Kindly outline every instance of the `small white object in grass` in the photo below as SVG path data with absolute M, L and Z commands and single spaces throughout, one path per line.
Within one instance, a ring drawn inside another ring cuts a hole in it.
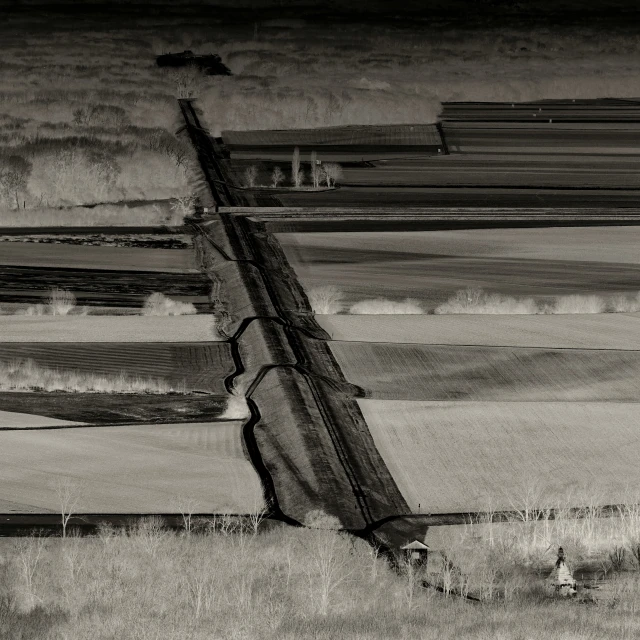
M 147 297 L 143 308 L 142 315 L 149 316 L 165 316 L 188 315 L 196 314 L 197 310 L 192 303 L 186 303 L 168 298 L 162 293 L 156 292 Z

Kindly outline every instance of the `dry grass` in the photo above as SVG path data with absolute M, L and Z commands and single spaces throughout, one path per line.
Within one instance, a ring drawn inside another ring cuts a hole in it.
M 144 304 L 142 312 L 142 316 L 170 316 L 193 315 L 197 313 L 197 309 L 193 303 L 187 303 L 171 299 L 161 293 L 157 292 L 147 297 Z
M 420 587 L 425 572 L 405 565 L 396 573 L 367 543 L 335 531 L 275 527 L 257 535 L 235 532 L 231 518 L 218 517 L 205 524 L 208 533 L 183 532 L 178 535 L 163 529 L 161 520 L 149 519 L 126 531 L 103 526 L 96 538 L 32 538 L 7 541 L 3 548 L 1 589 L 6 596 L 0 603 L 0 632 L 37 638 L 62 637 L 72 640 L 101 636 L 141 640 L 177 640 L 186 636 L 198 640 L 213 638 L 295 638 L 323 640 L 387 640 L 391 638 L 438 640 L 498 638 L 502 640 L 573 638 L 584 640 L 637 636 L 640 628 L 635 612 L 639 603 L 638 572 L 617 575 L 619 597 L 613 607 L 591 607 L 547 597 L 544 580 L 553 566 L 549 558 L 542 563 L 542 576 L 529 573 L 524 581 L 521 576 L 522 565 L 516 564 L 507 575 L 509 558 L 496 542 L 489 555 L 489 542 L 476 544 L 477 561 L 473 567 L 462 565 L 465 586 L 481 591 L 486 603 L 477 606 Z M 457 588 L 459 578 L 433 551 L 426 578 Z M 462 560 L 462 545 L 453 540 L 446 548 L 454 560 Z
M 0 360 L 0 391 L 51 391 L 106 393 L 152 393 L 156 394 L 179 393 L 187 393 L 185 385 L 172 385 L 165 381 L 157 379 L 134 377 L 123 372 L 118 375 L 100 375 L 66 369 L 56 369 L 37 365 L 32 359 L 5 362 Z
M 496 508 L 509 508 L 514 489 L 534 481 L 542 488 L 546 502 L 565 494 L 568 489 L 593 483 L 601 487 L 600 504 L 613 504 L 624 501 L 626 489 L 640 481 L 637 464 L 640 448 L 635 433 L 637 422 L 637 405 L 633 403 L 595 402 L 415 402 L 384 400 L 359 400 L 360 405 L 375 442 L 400 489 L 413 510 L 427 512 L 462 512 L 480 510 L 489 495 L 493 497 Z
M 180 212 L 170 209 L 168 203 L 148 204 L 133 207 L 126 204 L 120 205 L 116 204 L 100 205 L 93 207 L 80 207 L 76 206 L 65 208 L 43 207 L 32 208 L 19 211 L 0 210 L 0 227 L 45 227 L 66 226 L 70 227 L 105 226 L 148 226 L 152 227 L 164 225 L 171 226 L 182 226 L 183 218 Z
M 175 495 L 191 496 L 197 513 L 247 513 L 263 502 L 260 480 L 243 452 L 240 422 L 230 422 L 165 424 L 24 431 L 20 430 L 0 432 L 0 501 L 11 501 L 22 506 L 20 512 L 45 512 L 57 509 L 57 496 L 52 486 L 58 478 L 68 476 L 83 489 L 77 508 L 78 513 L 175 513 Z
M 46 316 L 36 317 L 0 316 L 0 334 L 2 342 L 148 342 L 151 335 L 154 342 L 208 342 L 220 340 L 215 329 L 215 320 L 213 316 L 205 314 L 188 316 L 84 316 L 68 316 L 64 317 Z
M 491 316 L 458 314 L 454 315 L 433 315 L 377 317 L 339 315 L 315 317 L 333 340 L 348 341 L 465 345 L 593 349 L 640 350 L 640 314 L 528 315 Z
M 549 312 L 559 314 L 576 314 L 603 313 L 606 308 L 606 302 L 598 296 L 592 295 L 570 295 L 557 298 L 554 305 Z

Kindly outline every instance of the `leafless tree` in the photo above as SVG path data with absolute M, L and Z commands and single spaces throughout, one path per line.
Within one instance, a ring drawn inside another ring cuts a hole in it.
M 32 170 L 32 163 L 18 155 L 11 155 L 5 160 L 0 161 L 0 196 L 9 201 L 15 201 L 16 207 L 19 210 L 20 199 L 20 195 L 26 192 L 28 180 Z
M 76 509 L 82 495 L 82 487 L 71 479 L 71 478 L 59 478 L 55 484 L 55 490 L 57 497 L 61 516 L 62 532 L 62 537 L 65 538 L 67 533 L 67 526 L 69 521 Z
M 187 536 L 189 536 L 193 530 L 194 525 L 193 518 L 193 514 L 197 508 L 197 502 L 194 498 L 187 496 L 177 496 L 174 501 L 176 507 L 181 515 L 183 523 L 184 530 Z
M 292 180 L 296 188 L 300 188 L 304 174 L 301 175 L 300 160 L 300 155 L 299 148 L 295 146 L 292 159 Z
M 245 185 L 251 188 L 256 186 L 256 180 L 258 172 L 257 168 L 254 164 L 246 169 L 244 173 Z
M 284 174 L 280 168 L 281 167 L 275 167 L 272 173 L 271 180 L 272 178 L 272 187 L 276 189 L 284 179 Z
M 265 505 L 263 506 L 256 504 L 253 510 L 249 516 L 249 520 L 252 531 L 254 536 L 257 535 L 260 525 L 269 514 L 269 505 Z
M 322 175 L 326 181 L 327 187 L 331 187 L 335 185 L 336 180 L 342 177 L 342 168 L 339 164 L 330 162 L 328 163 L 322 163 Z
M 34 577 L 45 547 L 45 538 L 41 536 L 38 535 L 34 536 L 17 538 L 15 542 L 15 555 L 19 572 L 23 580 L 23 585 L 26 603 L 29 609 L 33 607 L 39 599 L 35 594 L 34 585 Z
M 316 151 L 311 151 L 311 175 L 314 189 L 320 188 L 319 187 L 322 171 L 320 162 L 318 160 Z

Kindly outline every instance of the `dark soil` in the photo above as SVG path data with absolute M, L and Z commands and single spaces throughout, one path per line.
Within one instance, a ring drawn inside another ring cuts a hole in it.
M 28 235 L 20 236 L 0 235 L 0 242 L 14 242 L 94 246 L 106 246 L 136 248 L 179 249 L 189 249 L 192 245 L 191 238 L 186 235 L 147 235 L 149 236 L 128 234 L 124 235 L 92 234 L 88 235 Z

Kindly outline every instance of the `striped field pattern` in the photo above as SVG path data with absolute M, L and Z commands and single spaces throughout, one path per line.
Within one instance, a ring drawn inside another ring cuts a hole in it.
M 442 144 L 436 125 L 413 124 L 415 125 L 357 126 L 344 126 L 309 129 L 235 131 L 222 131 L 222 137 L 226 145 L 232 148 L 236 146 L 277 146 L 284 145 L 299 146 L 316 145 L 320 146 L 343 145 L 376 145 L 380 146 L 393 145 L 437 146 Z
M 151 341 L 158 343 L 210 342 L 218 339 L 213 315 L 200 314 L 181 316 L 18 316 L 12 315 L 0 316 L 0 343 L 16 342 L 39 343 L 63 342 L 68 343 L 114 342 L 143 343 Z
M 71 369 L 89 374 L 117 375 L 123 372 L 129 377 L 159 379 L 186 390 L 220 394 L 225 394 L 224 378 L 234 371 L 234 367 L 228 343 L 212 343 L 179 344 L 161 343 L 138 343 L 134 345 L 119 343 L 0 343 L 0 361 L 32 359 L 38 366 L 63 370 Z
M 26 513 L 55 510 L 58 503 L 54 487 L 56 479 L 69 476 L 80 488 L 77 512 L 92 513 L 174 513 L 179 510 L 179 500 L 192 499 L 196 513 L 246 513 L 262 506 L 263 500 L 259 478 L 244 455 L 241 439 L 241 425 L 238 421 L 181 425 L 167 424 L 119 427 L 0 432 L 0 504 L 11 504 L 10 511 Z
M 380 400 L 359 400 L 360 405 L 377 447 L 413 511 L 444 513 L 485 510 L 491 497 L 492 508 L 507 509 L 522 505 L 527 490 L 537 492 L 537 507 L 548 498 L 566 499 L 567 493 L 593 485 L 593 504 L 614 504 L 624 502 L 629 490 L 640 482 L 639 405 L 634 403 L 589 402 L 416 402 Z
M 436 346 L 425 345 L 331 342 L 330 347 L 348 381 L 364 388 L 368 397 L 397 400 L 424 400 L 569 401 L 616 401 L 635 402 L 640 399 L 640 351 L 628 351 L 494 347 Z
M 334 341 L 413 343 L 437 345 L 498 346 L 555 348 L 640 350 L 640 313 L 612 313 L 608 314 L 526 315 L 437 315 L 371 316 L 330 315 L 316 316 L 317 320 Z

